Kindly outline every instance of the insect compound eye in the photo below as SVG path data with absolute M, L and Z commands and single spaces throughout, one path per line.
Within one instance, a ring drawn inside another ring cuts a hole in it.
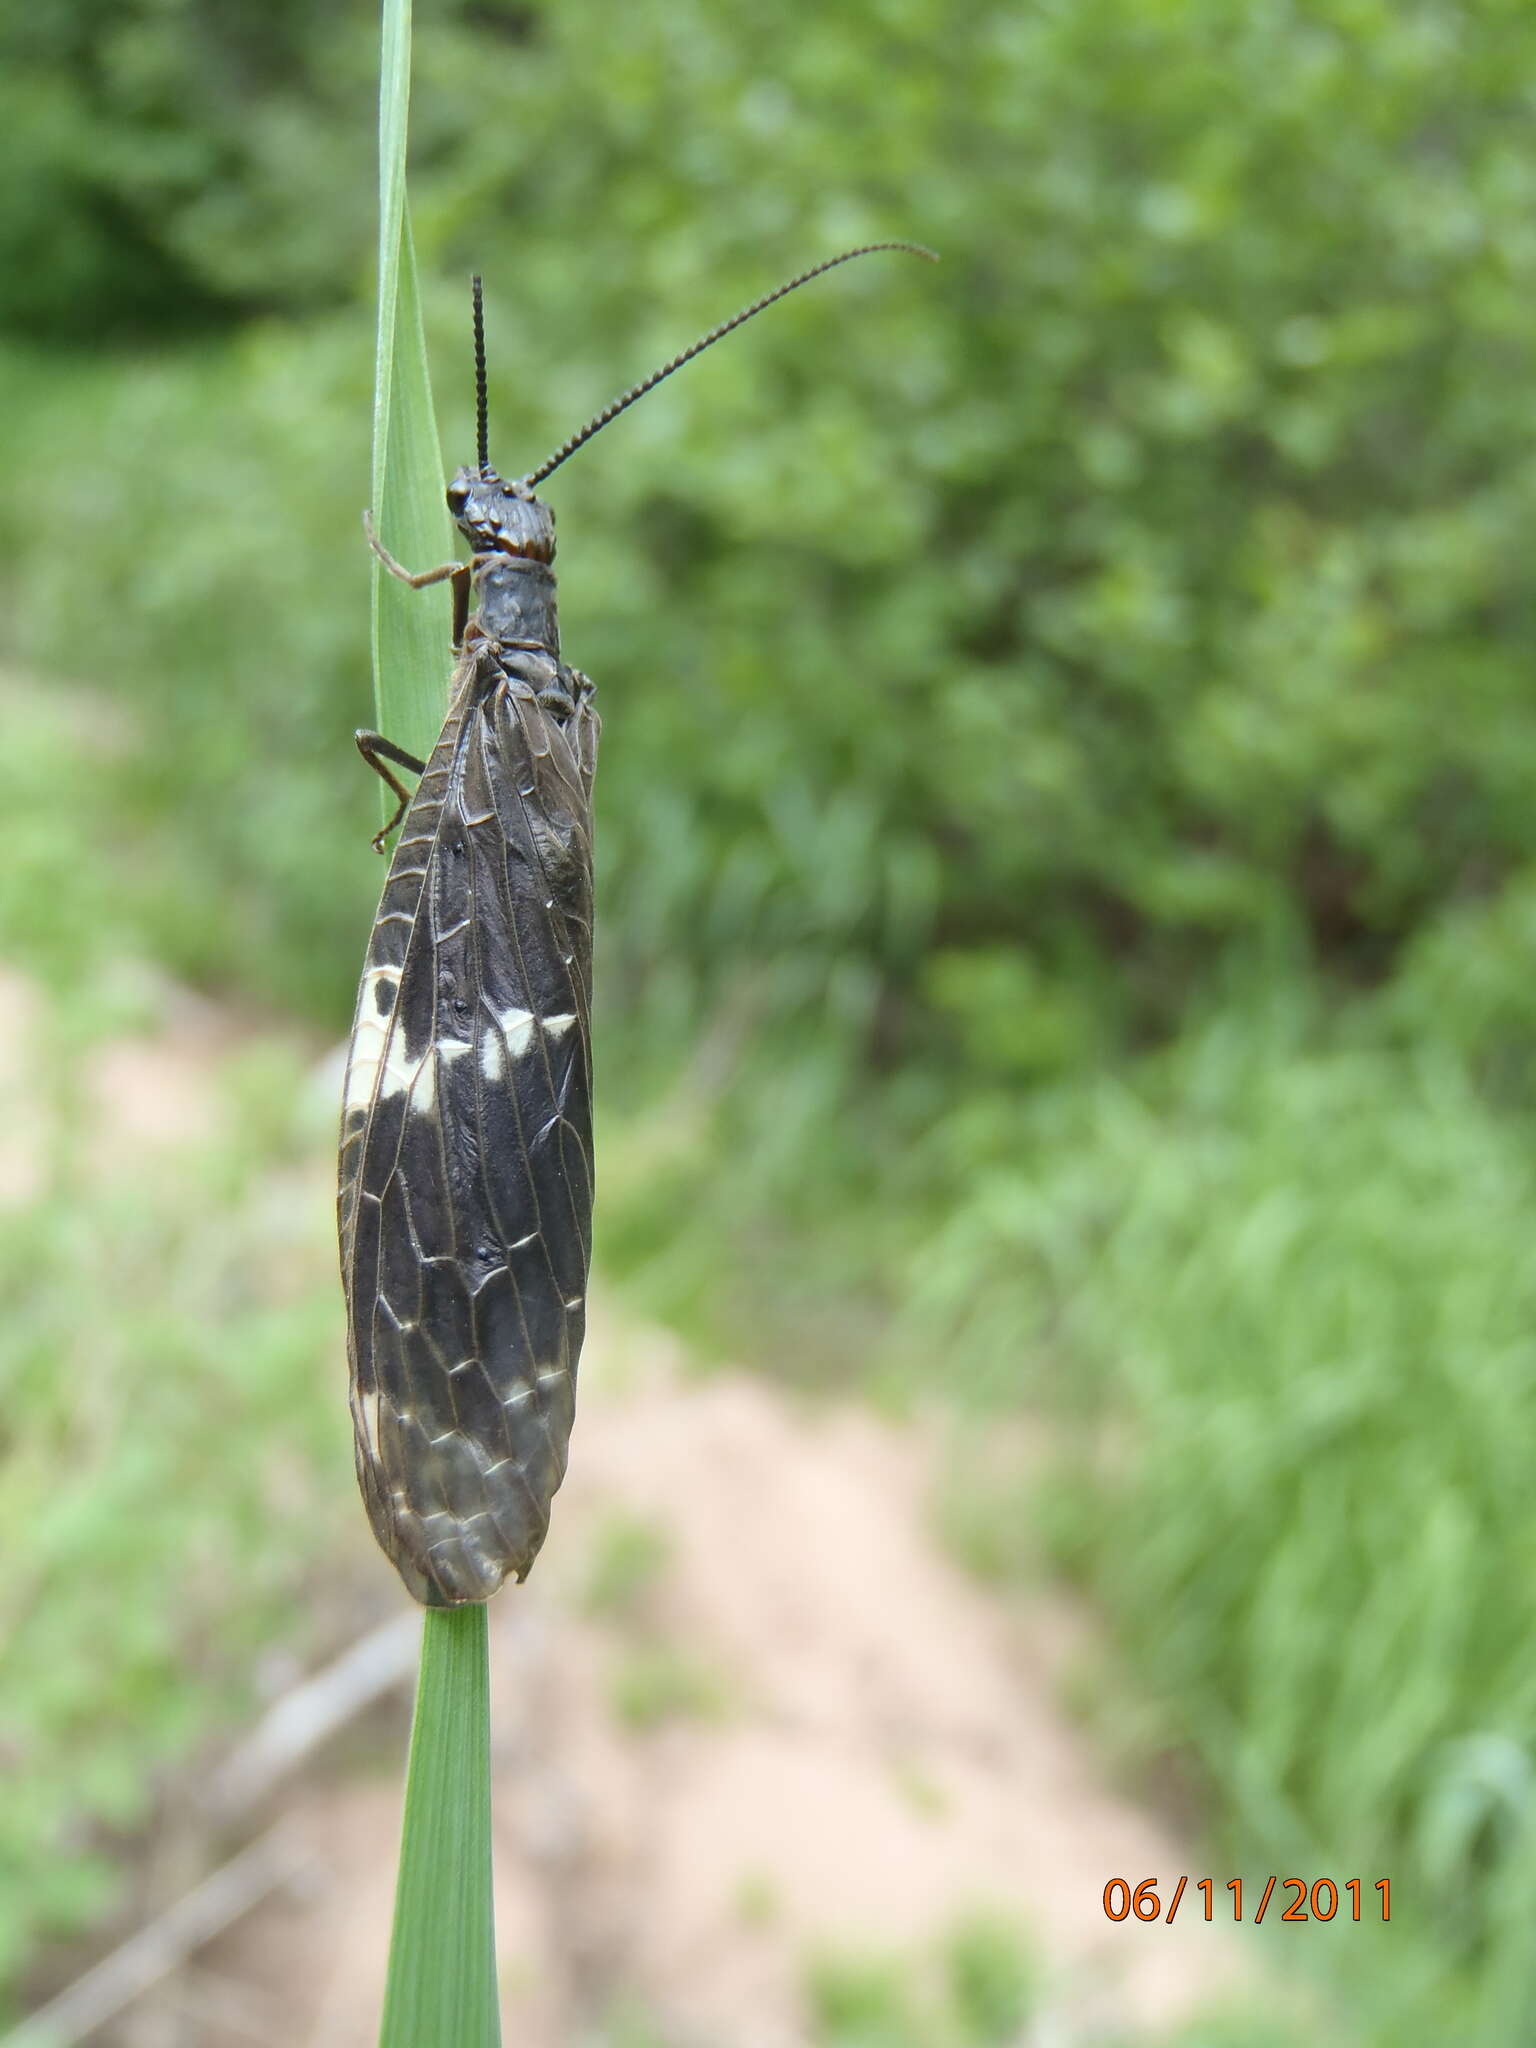
M 468 500 L 469 493 L 467 485 L 456 480 L 447 487 L 446 499 L 449 510 L 456 517 L 462 512 Z

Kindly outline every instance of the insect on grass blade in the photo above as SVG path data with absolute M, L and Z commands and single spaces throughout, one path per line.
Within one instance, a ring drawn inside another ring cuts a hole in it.
M 474 280 L 478 461 L 454 476 L 446 501 L 472 557 L 412 573 L 368 536 L 389 574 L 418 589 L 446 581 L 452 587 L 456 662 L 447 717 L 426 763 L 376 732 L 358 733 L 358 747 L 399 799 L 377 845 L 401 826 L 364 964 L 344 1083 L 338 1204 L 358 1476 L 374 1532 L 413 1596 L 430 1607 L 484 1600 L 534 1562 L 566 1464 L 585 1314 L 592 1220 L 592 794 L 600 729 L 592 682 L 562 662 L 556 604 L 554 516 L 534 488 L 637 399 L 765 307 L 840 264 L 884 248 L 931 256 L 913 244 L 886 242 L 842 252 L 764 295 L 622 394 L 523 479 L 507 481 L 490 465 L 481 284 Z M 395 771 L 419 776 L 412 792 Z

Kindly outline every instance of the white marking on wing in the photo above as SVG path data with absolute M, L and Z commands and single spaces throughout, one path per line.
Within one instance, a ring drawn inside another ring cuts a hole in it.
M 413 1071 L 408 1068 L 403 1078 L 399 1071 L 399 1055 L 392 1051 L 387 1059 L 381 1059 L 382 1044 L 372 1039 L 364 1041 L 360 1032 L 349 1073 L 344 1108 L 349 1112 L 370 1106 L 376 1088 L 384 1095 L 400 1092 L 408 1083 Z
M 372 1097 L 379 1070 L 380 1051 L 378 1046 L 364 1040 L 361 1024 L 354 1039 L 348 1066 L 344 1102 L 344 1113 L 367 1107 Z
M 385 1098 L 398 1093 L 406 1093 L 412 1089 L 425 1062 L 420 1056 L 412 1058 L 403 1041 L 403 1033 L 392 1036 L 387 1055 L 378 1067 L 378 1093 Z
M 389 1036 L 399 984 L 399 970 L 392 967 L 379 967 L 365 971 L 360 993 L 359 1008 L 351 1046 L 343 1110 L 348 1112 L 368 1106 L 379 1079 L 380 1065 Z M 389 991 L 389 1000 L 381 1014 L 377 998 L 380 987 Z
M 424 1116 L 433 1114 L 436 1104 L 436 1064 L 429 1049 L 418 1061 L 409 1083 L 409 1107 L 413 1113 Z
M 575 1014 L 563 1013 L 546 1017 L 543 1021 L 543 1029 L 548 1037 L 557 1038 L 570 1029 L 576 1021 Z
M 487 1081 L 493 1083 L 501 1081 L 505 1071 L 505 1060 L 502 1040 L 497 1032 L 487 1029 L 480 1040 L 480 1060 L 481 1072 Z
M 497 1021 L 505 1038 L 508 1056 L 514 1060 L 522 1054 L 531 1036 L 534 1021 L 533 1014 L 526 1009 L 513 1006 L 499 1015 Z

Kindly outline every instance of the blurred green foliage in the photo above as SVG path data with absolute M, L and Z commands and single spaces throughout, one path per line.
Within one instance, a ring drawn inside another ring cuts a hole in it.
M 812 2039 L 818 2048 L 1004 2048 L 1023 2039 L 1038 2004 L 1035 1966 L 1018 1928 L 1002 1915 L 978 1911 L 957 1921 L 947 1932 L 937 1956 L 863 1954 L 823 1951 L 811 1956 L 804 1976 Z
M 582 1604 L 588 1614 L 625 1622 L 642 1616 L 668 1571 L 672 1555 L 671 1537 L 665 1525 L 649 1517 L 617 1509 L 607 1517 L 596 1535 L 588 1565 Z
M 1402 1939 L 1435 1941 L 1482 1965 L 1476 2027 L 1458 2005 L 1425 2022 L 1459 2038 L 1521 2039 L 1536 1995 L 1527 1942 L 1499 1928 L 1536 1881 L 1536 1815 L 1529 1750 L 1535 1677 L 1524 1588 L 1536 1539 L 1527 1459 L 1536 1277 L 1514 1247 L 1536 1205 L 1531 1129 L 1483 1102 L 1458 1055 L 1428 1040 L 1394 1051 L 1358 1016 L 1325 1052 L 1308 1047 L 1297 1019 L 1248 1013 L 1217 1019 L 1157 1060 L 1033 1102 L 969 1156 L 975 1192 L 939 1230 L 911 1311 L 996 1366 L 1019 1351 L 1071 1364 L 1059 1417 L 1070 1452 L 1047 1518 L 1059 1554 L 1110 1613 L 1141 1685 L 1142 1738 L 1153 1753 L 1181 1728 L 1220 1789 L 1220 1821 L 1229 1854 L 1263 1843 L 1279 1865 L 1391 1877 Z
M 300 0 L 277 0 L 255 12 L 224 0 L 151 0 L 104 15 L 84 0 L 52 0 L 43 8 L 13 2 L 0 13 L 0 122 L 11 173 L 0 184 L 0 263 L 8 280 L 4 323 L 12 331 L 76 343 L 82 335 L 144 338 L 219 326 L 253 313 L 335 304 L 350 295 L 354 275 L 336 259 L 345 240 L 364 246 L 372 226 L 373 187 L 366 179 L 338 178 L 337 140 L 366 132 L 376 93 L 377 53 L 355 10 L 311 9 Z
M 998 1916 L 976 1915 L 953 1928 L 947 1945 L 946 1964 L 949 1990 L 963 2040 L 980 2048 L 1005 2048 L 1022 2035 L 1031 2007 L 1034 1973 L 1017 1928 Z
M 925 0 L 765 15 L 472 0 L 418 17 L 413 207 L 446 450 L 470 445 L 466 273 L 487 274 L 495 459 L 532 465 L 609 394 L 768 283 L 846 242 L 901 233 L 941 249 L 940 272 L 879 258 L 813 288 L 650 399 L 556 479 L 567 648 L 599 680 L 608 726 L 599 798 L 603 1253 L 652 1299 L 817 1379 L 879 1359 L 893 1388 L 1058 1408 L 1073 1453 L 1048 1510 L 1051 1541 L 1104 1604 L 1159 1743 L 1191 1751 L 1235 1856 L 1400 1881 L 1413 1949 L 1328 1937 L 1338 1975 L 1400 1989 L 1358 2038 L 1520 2040 L 1536 2029 L 1526 1930 L 1536 1897 L 1530 1487 L 1536 878 L 1529 309 L 1536 295 L 1535 16 L 1506 2 L 978 6 L 960 23 Z M 134 0 L 107 30 L 72 6 L 0 22 L 7 294 L 0 345 L 0 652 L 81 706 L 67 745 L 17 740 L 0 928 L 69 1014 L 134 954 L 252 1008 L 297 1010 L 340 1033 L 375 887 L 374 797 L 347 744 L 367 712 L 365 556 L 372 14 Z M 995 1575 L 1038 1540 L 1021 1522 L 963 1538 Z
M 729 1716 L 733 1702 L 720 1676 L 685 1649 L 654 1639 L 633 1644 L 615 1661 L 608 1694 L 616 1719 L 633 1731 L 652 1731 L 678 1720 L 719 1721 Z
M 25 1068 L 6 1072 L 4 1122 L 9 1172 L 25 1159 L 30 1188 L 7 1187 L 0 1247 L 1 1549 L 8 1563 L 0 1603 L 0 1751 L 6 1759 L 7 1796 L 0 1810 L 0 2000 L 36 1942 L 114 1915 L 123 1895 L 118 1849 L 154 1816 L 163 1778 L 217 1727 L 252 1711 L 254 1671 L 264 1647 L 281 1635 L 297 1655 L 324 1645 L 335 1624 L 315 1561 L 333 1551 L 350 1504 L 345 1421 L 313 1397 L 338 1340 L 338 1318 L 324 1256 L 330 1189 L 314 1172 L 316 1121 L 331 1121 L 331 1104 L 284 1053 L 254 1046 L 233 1061 L 220 1094 L 221 1135 L 141 1156 L 128 1129 L 104 1130 L 96 1053 L 109 1034 L 125 1043 L 157 1022 L 153 994 L 106 996 L 95 1014 L 42 1007 L 18 1042 L 7 985 L 8 1041 Z
M 1285 9 L 985 9 L 949 38 L 917 7 L 870 6 L 723 35 L 708 8 L 631 11 L 448 9 L 418 31 L 416 212 L 439 362 L 467 364 L 459 275 L 476 261 L 491 279 L 494 438 L 504 464 L 535 458 L 616 385 L 768 279 L 841 239 L 905 228 L 943 243 L 944 271 L 873 262 L 781 310 L 632 416 L 561 478 L 568 630 L 626 736 L 604 767 L 608 988 L 683 1017 L 767 960 L 770 1007 L 837 1024 L 884 1063 L 941 1055 L 1017 1084 L 1166 1032 L 1233 962 L 1320 966 L 1350 983 L 1382 976 L 1438 910 L 1492 893 L 1533 852 L 1523 654 L 1531 623 L 1522 547 L 1536 469 L 1519 435 L 1535 189 L 1518 80 L 1532 34 L 1518 10 L 1336 6 L 1299 23 Z M 208 788 L 226 785 L 220 864 L 258 896 L 306 892 L 270 863 L 313 843 L 311 811 L 337 799 L 335 732 L 358 701 L 355 520 L 362 444 L 360 311 L 295 328 L 317 296 L 286 276 L 287 217 L 259 212 L 242 154 L 288 91 L 308 109 L 303 211 L 327 280 L 357 302 L 371 249 L 358 197 L 372 141 L 360 116 L 332 121 L 328 95 L 365 74 L 369 15 L 250 22 L 190 6 L 130 10 L 98 66 L 128 70 L 133 24 L 201 157 L 194 183 L 254 211 L 211 241 L 261 267 L 282 320 L 239 328 L 222 356 L 96 358 L 60 387 L 56 357 L 11 355 L 20 400 L 5 431 L 17 652 L 57 661 L 81 564 L 74 531 L 52 575 L 35 559 L 39 477 L 90 465 L 90 605 L 112 613 L 112 693 L 147 713 L 145 811 L 207 836 Z M 314 943 L 203 963 L 261 984 L 332 950 Z M 109 152 L 158 99 L 77 124 L 78 153 Z M 39 144 L 19 207 L 68 206 L 73 188 Z M 469 378 L 441 374 L 450 447 L 466 442 Z M 105 258 L 73 332 L 83 345 L 111 302 Z M 170 204 L 147 168 L 137 205 L 169 235 Z M 206 292 L 226 291 L 212 256 L 189 262 Z M 329 912 L 346 960 L 350 902 Z

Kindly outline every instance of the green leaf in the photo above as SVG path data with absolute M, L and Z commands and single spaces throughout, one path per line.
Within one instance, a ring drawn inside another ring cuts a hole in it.
M 499 2042 L 490 1839 L 488 1672 L 484 1607 L 427 1612 L 409 1762 L 394 1924 L 380 2037 L 381 2048 L 496 2048 Z M 449 558 L 450 539 L 442 492 L 442 466 L 429 382 L 405 186 L 410 50 L 410 0 L 385 0 L 380 103 L 380 274 L 373 480 L 375 519 L 383 544 L 410 568 L 432 567 Z M 376 561 L 373 590 L 375 689 L 379 730 L 414 752 L 429 753 L 445 710 L 450 615 L 446 585 L 415 591 L 385 574 Z
M 379 2048 L 498 2048 L 500 2037 L 496 1989 L 490 1822 L 489 1703 L 486 1608 L 478 1604 L 425 1614 L 418 1693 L 412 1734 L 394 1926 Z
M 443 496 L 443 466 L 429 382 L 405 179 L 410 50 L 410 0 L 389 0 L 384 9 L 380 112 L 380 284 L 374 427 L 373 506 L 378 536 L 398 561 L 411 570 L 429 569 L 453 558 L 452 539 Z M 394 742 L 426 757 L 434 743 L 447 706 L 451 611 L 447 584 L 416 591 L 387 574 L 375 559 L 373 583 L 373 648 L 378 728 Z

